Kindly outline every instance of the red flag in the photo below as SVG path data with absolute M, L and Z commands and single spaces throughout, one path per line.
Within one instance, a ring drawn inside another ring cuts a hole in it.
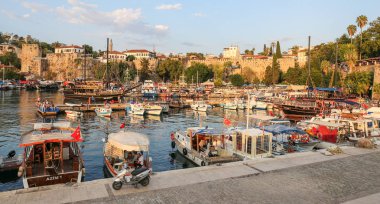
M 231 121 L 226 118 L 225 117 L 223 123 L 224 121 L 224 125 L 229 126 L 231 125 Z
M 80 126 L 78 126 L 75 131 L 71 134 L 71 137 L 75 138 L 74 139 L 74 140 L 79 141 L 81 140 L 81 137 Z
M 125 123 L 122 123 L 120 127 L 120 129 L 124 128 L 125 127 Z

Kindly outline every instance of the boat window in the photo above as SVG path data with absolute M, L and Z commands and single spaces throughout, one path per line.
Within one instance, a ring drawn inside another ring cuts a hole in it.
M 368 122 L 368 124 L 367 122 L 368 128 L 372 128 L 373 127 L 373 123 L 372 122 Z
M 247 144 L 247 153 L 250 154 L 251 154 L 252 144 L 252 137 L 248 137 Z
M 242 137 L 241 133 L 237 133 L 236 138 L 236 149 L 240 151 L 242 151 Z

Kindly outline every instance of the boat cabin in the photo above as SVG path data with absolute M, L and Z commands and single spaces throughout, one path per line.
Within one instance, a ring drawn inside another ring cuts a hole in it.
M 279 125 L 279 124 L 287 126 L 290 126 L 290 121 L 286 119 L 280 119 L 276 117 L 264 115 L 249 115 L 247 119 L 248 124 L 251 124 L 251 127 L 258 127 L 267 126 L 275 124 Z M 249 128 L 248 126 L 247 128 Z
M 20 146 L 24 148 L 24 163 L 23 182 L 24 188 L 36 187 L 61 183 L 74 182 L 80 183 L 83 175 L 82 170 L 84 166 L 80 150 L 77 143 L 82 141 L 79 129 L 71 128 L 69 122 L 60 122 L 58 123 L 38 123 L 34 124 L 34 131 L 22 137 Z M 73 137 L 73 132 L 80 136 L 78 137 Z
M 149 149 L 150 143 L 148 137 L 145 135 L 140 133 L 129 131 L 121 131 L 117 133 L 111 133 L 108 137 L 104 150 L 104 156 L 105 166 L 107 170 L 109 175 L 114 177 L 121 171 L 125 168 L 135 169 L 143 166 L 152 170 L 152 160 L 149 156 Z
M 267 132 L 261 129 L 255 128 L 251 128 L 249 129 L 239 130 L 239 129 L 231 133 L 228 139 L 232 144 L 232 151 L 236 154 L 244 158 L 248 158 L 250 159 L 267 157 L 272 155 L 272 133 Z

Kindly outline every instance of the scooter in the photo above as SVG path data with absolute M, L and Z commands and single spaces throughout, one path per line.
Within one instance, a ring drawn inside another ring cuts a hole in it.
M 143 167 L 139 168 L 138 168 L 129 173 L 128 169 L 125 169 L 120 172 L 116 177 L 112 185 L 113 189 L 118 190 L 120 190 L 123 184 L 128 185 L 135 185 L 136 188 L 138 184 L 141 184 L 142 186 L 146 186 L 149 184 L 150 180 L 150 169 Z

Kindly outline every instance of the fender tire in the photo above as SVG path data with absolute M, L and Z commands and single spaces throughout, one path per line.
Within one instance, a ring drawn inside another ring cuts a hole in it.
M 186 157 L 187 153 L 188 153 L 186 148 L 184 148 L 183 151 L 183 155 L 185 155 Z
M 201 166 L 205 166 L 205 162 L 203 160 L 201 163 Z
M 176 145 L 174 140 L 173 142 L 172 140 L 171 145 L 171 147 L 174 149 Z
M 112 185 L 113 189 L 116 190 L 120 190 L 122 186 L 122 182 L 120 180 L 119 182 L 115 181 L 114 181 Z
M 146 186 L 149 185 L 150 181 L 150 176 L 148 176 L 139 182 L 142 186 Z

